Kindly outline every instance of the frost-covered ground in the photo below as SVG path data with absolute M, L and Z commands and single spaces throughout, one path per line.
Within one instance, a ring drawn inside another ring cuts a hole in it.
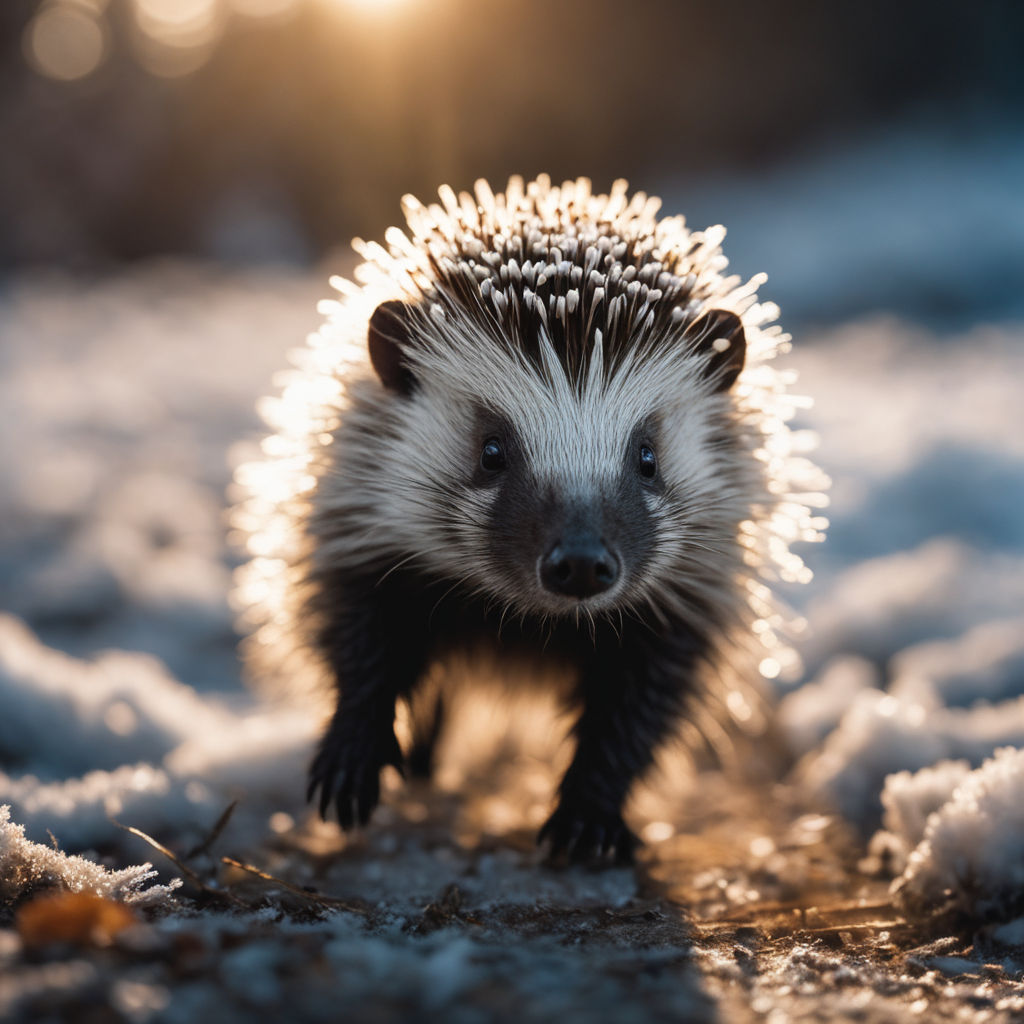
M 345 842 L 332 827 L 311 822 L 301 802 L 302 776 L 319 723 L 306 707 L 266 707 L 240 685 L 228 597 L 232 560 L 224 514 L 230 462 L 250 453 L 259 428 L 254 406 L 292 345 L 314 326 L 323 275 L 155 264 L 90 283 L 42 273 L 8 281 L 0 297 L 0 802 L 0 931 L 0 1017 L 67 1019 L 99 1006 L 128 1021 L 244 1020 L 268 1013 L 299 1019 L 714 1019 L 1021 1019 L 1024 1003 L 1024 621 L 1024 435 L 1019 392 L 1024 373 L 1024 328 L 1008 323 L 939 333 L 881 314 L 802 336 L 790 360 L 817 406 L 804 419 L 822 435 L 820 460 L 835 480 L 829 542 L 806 553 L 817 579 L 788 598 L 806 618 L 805 678 L 778 683 L 777 740 L 761 740 L 778 777 L 750 782 L 707 771 L 699 783 L 675 760 L 635 798 L 631 816 L 649 844 L 637 870 L 544 869 L 530 837 L 549 807 L 560 726 L 551 708 L 466 705 L 446 751 L 436 792 L 387 780 L 387 801 L 367 834 Z M 12 909 L 54 882 L 129 901 L 136 924 L 91 926 L 94 944 L 53 947 Z M 111 819 L 165 843 L 176 864 Z M 150 860 L 159 877 L 115 873 Z M 267 871 L 270 880 L 220 860 L 225 855 Z M 232 800 L 238 803 L 220 831 L 213 826 Z M 149 889 L 185 875 L 179 890 Z

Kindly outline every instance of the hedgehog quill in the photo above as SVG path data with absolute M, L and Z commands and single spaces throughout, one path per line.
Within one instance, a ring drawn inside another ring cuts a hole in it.
M 756 299 L 763 275 L 745 283 L 725 273 L 721 227 L 690 233 L 681 217 L 657 218 L 660 202 L 617 181 L 607 195 L 594 194 L 586 178 L 555 186 L 544 176 L 528 183 L 513 176 L 503 194 L 478 181 L 473 195 L 440 188 L 440 205 L 403 200 L 408 230 L 389 229 L 385 246 L 354 242 L 363 260 L 351 281 L 332 279 L 341 299 L 323 305 L 328 320 L 300 354 L 282 395 L 263 409 L 274 433 L 264 444 L 265 459 L 239 468 L 237 479 L 245 494 L 235 516 L 252 556 L 239 574 L 251 665 L 258 675 L 308 675 L 333 685 L 337 706 L 309 772 L 308 793 L 325 817 L 333 810 L 343 828 L 367 822 L 379 800 L 379 774 L 384 765 L 429 764 L 429 750 L 402 752 L 395 733 L 396 703 L 410 700 L 432 664 L 471 650 L 503 663 L 552 664 L 574 679 L 575 752 L 541 836 L 555 857 L 630 859 L 638 842 L 622 817 L 628 793 L 681 723 L 729 713 L 754 675 L 779 671 L 781 617 L 772 603 L 771 584 L 810 575 L 789 544 L 820 538 L 823 477 L 800 452 L 805 438 L 786 426 L 798 402 L 770 360 L 789 346 L 773 305 Z

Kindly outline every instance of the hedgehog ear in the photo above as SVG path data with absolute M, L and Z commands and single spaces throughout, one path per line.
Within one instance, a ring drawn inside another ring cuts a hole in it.
M 390 300 L 379 305 L 371 316 L 368 327 L 368 347 L 371 364 L 385 388 L 407 396 L 412 391 L 415 381 L 409 368 L 405 353 L 411 343 L 410 311 L 406 304 L 397 300 Z
M 704 371 L 705 377 L 715 380 L 716 391 L 725 391 L 732 387 L 744 365 L 746 349 L 745 334 L 741 320 L 735 313 L 723 310 L 711 310 L 696 320 L 686 331 L 686 338 L 692 342 L 694 353 L 705 353 L 709 355 Z

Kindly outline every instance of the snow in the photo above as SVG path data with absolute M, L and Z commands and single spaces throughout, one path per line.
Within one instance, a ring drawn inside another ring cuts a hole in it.
M 255 788 L 266 800 L 280 794 L 282 779 L 299 778 L 316 729 L 316 718 L 301 711 L 247 703 L 231 707 L 225 699 L 203 694 L 178 681 L 152 656 L 114 651 L 84 661 L 44 647 L 22 622 L 0 615 L 0 703 L 6 711 L 0 722 L 0 751 L 18 773 L 0 772 L 0 801 L 14 806 L 18 819 L 37 840 L 45 838 L 49 830 L 74 849 L 111 841 L 110 817 L 123 818 L 153 835 L 200 836 L 234 795 Z M 252 827 L 263 827 L 266 815 L 260 810 Z
M 796 755 L 804 754 L 818 747 L 835 728 L 857 694 L 867 690 L 876 690 L 880 683 L 880 672 L 869 660 L 854 654 L 842 654 L 836 656 L 825 664 L 818 676 L 786 695 L 777 706 L 776 717 L 791 752 Z
M 816 400 L 808 422 L 821 434 L 820 461 L 834 481 L 828 543 L 808 558 L 818 575 L 806 594 L 790 595 L 809 622 L 800 650 L 807 670 L 807 683 L 782 694 L 777 717 L 797 762 L 793 777 L 809 792 L 844 815 L 867 838 L 885 820 L 888 851 L 897 869 L 921 839 L 924 820 L 949 797 L 961 772 L 978 767 L 1000 746 L 1024 746 L 1024 521 L 1020 516 L 1024 463 L 1016 383 L 1024 367 L 1024 346 L 1019 328 L 981 324 L 940 340 L 922 328 L 881 316 L 824 331 L 813 346 L 796 352 L 803 386 Z
M 1005 745 L 1024 746 L 1024 696 L 992 706 L 984 704 L 968 709 L 942 707 L 930 710 L 924 705 L 878 690 L 859 692 L 833 732 L 798 764 L 796 771 L 806 787 L 825 800 L 834 803 L 850 821 L 868 831 L 879 823 L 882 786 L 888 775 L 905 770 L 915 771 L 948 759 L 964 759 L 975 766 L 998 747 Z
M 970 629 L 954 640 L 936 640 L 917 644 L 902 651 L 893 658 L 891 691 L 896 695 L 934 706 L 968 707 L 983 701 L 998 702 L 1020 695 L 1024 686 L 1024 616 L 988 621 Z
M 903 771 L 891 774 L 886 778 L 881 798 L 884 809 L 883 819 L 884 833 L 899 842 L 901 853 L 901 867 L 905 865 L 907 855 L 923 840 L 929 816 L 946 803 L 956 789 L 971 772 L 969 763 L 962 760 L 952 761 L 939 761 L 914 773 Z
M 5 484 L 0 490 L 0 608 L 28 620 L 47 644 L 80 655 L 109 647 L 154 654 L 190 688 L 239 690 L 228 594 L 233 559 L 224 530 L 224 494 L 231 477 L 227 451 L 234 443 L 256 440 L 255 398 L 271 390 L 273 374 L 285 365 L 285 352 L 317 325 L 316 300 L 327 293 L 326 282 L 278 270 L 231 276 L 214 267 L 159 263 L 94 282 L 43 271 L 6 284 L 0 294 L 0 458 Z
M 161 758 L 197 729 L 217 728 L 217 711 L 190 687 L 176 681 L 154 657 L 112 650 L 85 662 L 46 647 L 19 621 L 6 615 L 0 619 L 0 699 L 7 711 L 0 725 L 0 737 L 6 757 L 16 763 L 28 763 L 59 778 L 90 768 L 112 768 L 131 760 Z
M 1011 615 L 1024 604 L 1024 556 L 1014 549 L 987 551 L 967 544 L 955 536 L 939 535 L 907 550 L 873 557 L 846 567 L 838 566 L 833 570 L 819 565 L 819 579 L 829 578 L 829 587 L 816 586 L 806 611 L 812 627 L 800 653 L 811 671 L 836 654 L 852 652 L 881 665 L 912 645 L 931 639 L 954 639 L 975 626 Z M 975 490 L 958 494 L 965 505 L 960 514 L 971 517 L 974 503 L 985 502 L 987 492 Z M 887 544 L 888 519 L 881 517 L 879 534 L 871 543 Z M 928 509 L 914 509 L 918 529 L 926 528 Z M 846 517 L 834 511 L 832 516 L 838 532 Z M 843 557 L 833 548 L 820 559 Z M 1002 501 L 1002 492 L 996 491 L 989 500 Z
M 929 815 L 920 844 L 909 854 L 906 868 L 893 887 L 908 911 L 931 913 L 954 911 L 976 920 L 1013 918 L 1022 909 L 1024 886 L 1024 806 L 1020 798 L 1024 781 L 1024 750 L 1002 747 L 978 769 L 961 778 L 946 801 Z M 956 774 L 947 770 L 947 780 Z

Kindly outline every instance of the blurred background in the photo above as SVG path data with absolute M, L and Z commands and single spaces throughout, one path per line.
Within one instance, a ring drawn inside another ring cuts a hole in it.
M 1012 0 L 965 5 L 954 0 L 820 4 L 810 0 L 708 4 L 679 0 L 482 3 L 465 0 L 4 0 L 0 25 L 0 268 L 54 264 L 90 272 L 160 254 L 185 254 L 228 263 L 273 262 L 304 266 L 329 257 L 353 235 L 377 237 L 396 219 L 402 192 L 430 196 L 442 181 L 464 188 L 480 175 L 501 183 L 510 173 L 588 176 L 604 188 L 617 176 L 658 195 L 695 225 L 726 223 L 734 265 L 745 274 L 768 268 L 788 317 L 827 319 L 878 307 L 961 322 L 983 303 L 994 317 L 1019 309 L 1023 227 L 1017 197 L 1024 172 L 1019 130 L 1024 89 L 1024 8 Z

